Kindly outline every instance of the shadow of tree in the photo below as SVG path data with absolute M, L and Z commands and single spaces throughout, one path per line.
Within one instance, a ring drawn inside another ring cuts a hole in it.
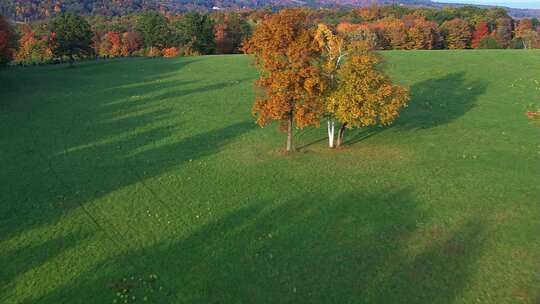
M 450 123 L 464 115 L 473 108 L 477 98 L 485 92 L 487 85 L 485 82 L 479 80 L 467 81 L 463 72 L 449 74 L 439 78 L 431 79 L 414 84 L 410 89 L 411 99 L 407 108 L 403 110 L 401 115 L 395 125 L 399 127 L 413 129 L 424 129 Z
M 7 287 L 9 282 L 17 276 L 18 274 L 30 271 L 36 267 L 41 265 L 49 260 L 71 248 L 77 246 L 80 242 L 84 242 L 86 237 L 89 236 L 72 234 L 67 237 L 46 240 L 42 243 L 38 244 L 33 244 L 11 251 L 4 251 L 0 256 L 0 265 L 2 265 L 2 276 L 0 276 L 0 295 L 7 290 L 3 289 Z
M 27 299 L 28 303 L 98 303 L 112 301 L 120 285 L 141 297 L 147 294 L 159 303 L 176 302 L 226 303 L 234 302 L 363 302 L 451 303 L 464 291 L 473 266 L 481 251 L 482 225 L 466 223 L 443 238 L 430 240 L 420 253 L 411 254 L 408 249 L 412 235 L 423 234 L 416 223 L 427 221 L 410 190 L 393 191 L 388 189 L 371 195 L 355 193 L 335 197 L 324 193 L 305 194 L 276 206 L 266 201 L 261 201 L 208 224 L 184 239 L 138 249 L 126 248 L 116 251 L 117 255 L 87 273 L 80 273 L 78 279 L 37 299 Z M 35 228 L 50 225 L 75 207 L 86 211 L 86 204 L 124 187 L 137 183 L 144 187 L 147 178 L 159 175 L 172 167 L 213 155 L 255 126 L 252 122 L 232 122 L 225 126 L 197 130 L 185 138 L 174 135 L 181 126 L 169 124 L 172 108 L 162 99 L 170 96 L 159 91 L 178 87 L 174 94 L 185 95 L 235 85 L 229 82 L 208 86 L 183 87 L 196 83 L 171 80 L 163 75 L 182 67 L 176 65 L 152 69 L 155 62 L 137 61 L 144 66 L 145 76 L 108 77 L 99 88 L 87 88 L 102 94 L 91 102 L 57 103 L 53 100 L 36 100 L 26 105 L 9 101 L 4 109 L 18 115 L 27 115 L 28 121 L 23 135 L 33 139 L 30 145 L 10 147 L 13 162 L 24 164 L 22 158 L 33 158 L 41 167 L 15 168 L 36 174 L 32 178 L 40 184 L 23 204 L 46 201 L 49 205 L 23 208 L 4 206 L 0 218 L 0 242 Z M 38 256 L 28 267 L 11 268 L 0 278 L 5 282 L 42 264 L 61 251 L 39 252 L 43 248 L 69 247 L 73 245 L 54 238 L 49 244 L 23 247 L 0 255 L 0 261 L 23 260 Z M 455 108 L 445 120 L 442 109 L 432 109 L 438 118 L 436 123 L 448 122 L 462 115 L 472 107 L 471 101 L 483 91 L 470 89 L 466 96 L 459 92 L 449 93 Z M 122 236 L 114 233 L 108 220 L 116 215 L 112 210 L 85 212 L 96 226 L 114 244 L 122 245 Z M 412 102 L 401 126 L 416 128 L 434 126 L 430 112 Z M 157 286 L 121 285 L 124 277 L 151 275 L 147 271 L 158 274 Z M 413 86 L 413 101 L 426 100 L 419 92 L 423 88 L 444 91 L 444 78 Z M 130 225 L 130 241 L 137 242 L 140 229 L 152 228 L 145 225 Z M 171 207 L 147 186 L 153 198 L 164 210 Z M 457 74 L 448 80 L 467 89 L 462 74 Z M 25 193 L 25 180 L 21 178 L 19 193 Z M 8 132 L 1 133 L 2 138 L 22 135 Z M 51 120 L 60 126 L 41 131 L 43 125 L 54 126 Z M 360 133 L 350 141 L 360 140 L 369 134 Z M 152 96 L 137 96 L 152 91 Z M 63 84 L 58 76 L 58 89 Z M 98 99 L 106 95 L 112 98 Z
M 179 138 L 174 134 L 182 127 L 177 123 L 171 124 L 172 104 L 163 101 L 161 91 L 173 89 L 178 96 L 219 89 L 233 84 L 225 82 L 211 86 L 199 85 L 192 81 L 181 81 L 170 79 L 166 76 L 195 61 L 187 57 L 181 64 L 156 60 L 137 60 L 121 63 L 131 65 L 135 64 L 146 72 L 144 76 L 127 74 L 120 77 L 101 75 L 104 79 L 93 89 L 97 94 L 94 100 L 73 102 L 70 98 L 63 102 L 52 102 L 48 99 L 32 99 L 32 103 L 22 104 L 11 100 L 5 109 L 26 118 L 25 130 L 19 130 L 17 135 L 28 139 L 19 146 L 10 146 L 8 153 L 34 160 L 27 172 L 34 175 L 35 182 L 42 181 L 40 186 L 33 185 L 35 193 L 27 193 L 22 186 L 19 192 L 33 200 L 34 207 L 24 207 L 14 204 L 5 205 L 0 218 L 0 242 L 24 231 L 53 223 L 60 217 L 74 208 L 84 208 L 86 202 L 92 201 L 116 190 L 164 172 L 187 161 L 193 161 L 219 152 L 221 148 L 237 137 L 253 129 L 254 124 L 250 122 L 234 122 L 225 126 L 212 129 L 202 128 L 189 137 Z M 86 213 L 97 226 L 106 225 L 108 214 L 92 214 Z M 77 74 L 66 94 L 72 94 L 87 76 Z M 80 69 L 96 69 L 100 67 L 84 64 L 68 72 L 75 73 Z M 64 76 L 58 76 L 58 82 L 50 81 L 62 90 Z M 127 68 L 118 63 L 118 69 L 132 71 L 133 67 Z M 53 67 L 59 73 L 66 73 L 62 68 Z M 56 73 L 51 73 L 51 78 L 57 77 Z M 13 136 L 7 132 L 1 136 Z M 42 129 L 47 125 L 51 129 Z M 43 204 L 35 206 L 38 201 Z
M 483 225 L 474 218 L 453 230 L 445 227 L 439 235 L 419 227 L 418 223 L 428 221 L 428 216 L 420 209 L 409 189 L 381 191 L 370 195 L 352 193 L 335 197 L 316 193 L 292 199 L 276 206 L 264 201 L 253 204 L 206 225 L 186 238 L 170 245 L 150 247 L 118 256 L 104 265 L 99 265 L 91 272 L 99 274 L 97 280 L 83 274 L 75 281 L 39 299 L 41 303 L 56 303 L 68 300 L 74 304 L 90 299 L 96 302 L 112 301 L 119 294 L 160 303 L 342 303 L 453 303 L 465 291 L 475 263 L 482 250 Z M 411 253 L 411 242 L 418 242 L 418 235 L 426 245 L 420 252 Z M 146 278 L 155 274 L 158 278 L 153 285 L 148 283 Z
M 387 127 L 367 127 L 349 131 L 345 138 L 345 145 L 353 145 L 390 128 L 397 127 L 408 129 L 425 129 L 449 123 L 464 115 L 473 108 L 476 99 L 484 93 L 486 89 L 486 84 L 481 81 L 466 81 L 464 72 L 452 73 L 440 78 L 423 81 L 413 85 L 410 90 L 411 98 L 408 107 L 403 110 L 400 116 L 394 124 Z

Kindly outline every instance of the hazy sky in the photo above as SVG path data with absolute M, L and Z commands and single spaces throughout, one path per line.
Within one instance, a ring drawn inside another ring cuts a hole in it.
M 478 4 L 493 5 L 497 5 L 518 8 L 535 8 L 540 9 L 540 0 L 434 0 L 435 2 L 458 3 Z

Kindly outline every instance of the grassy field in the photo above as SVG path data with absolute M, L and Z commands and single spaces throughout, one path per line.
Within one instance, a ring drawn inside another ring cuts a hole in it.
M 325 129 L 310 128 L 295 133 L 299 152 L 285 157 L 279 152 L 286 137 L 273 126 L 261 128 L 254 124 L 250 112 L 253 97 L 252 84 L 257 75 L 247 56 L 217 56 L 171 59 L 137 59 L 84 63 L 72 69 L 60 66 L 4 69 L 0 74 L 0 303 L 537 303 L 540 299 L 540 144 L 539 125 L 531 124 L 523 114 L 530 103 L 539 104 L 540 94 L 534 82 L 540 78 L 540 51 L 385 52 L 385 69 L 395 81 L 411 87 L 412 101 L 394 126 L 347 132 L 345 150 L 331 151 L 326 148 Z

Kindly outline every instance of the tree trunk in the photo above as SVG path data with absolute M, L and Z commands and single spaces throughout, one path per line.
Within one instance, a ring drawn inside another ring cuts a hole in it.
M 340 148 L 343 142 L 344 134 L 347 124 L 348 123 L 343 123 L 340 128 L 338 134 L 336 147 Z
M 333 120 L 328 120 L 328 134 L 329 144 L 329 148 L 334 148 L 334 136 L 335 124 Z
M 288 120 L 287 131 L 287 136 L 286 151 L 288 152 L 292 152 L 294 151 L 293 140 L 293 115 L 292 110 L 289 114 Z
M 73 54 L 70 54 L 69 61 L 69 67 L 73 67 L 74 61 L 74 59 Z

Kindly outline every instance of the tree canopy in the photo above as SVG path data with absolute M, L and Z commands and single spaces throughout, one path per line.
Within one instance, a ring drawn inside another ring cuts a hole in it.
M 171 34 L 168 25 L 167 21 L 163 15 L 157 12 L 145 12 L 140 16 L 135 28 L 135 31 L 139 33 L 144 41 L 144 45 L 150 48 L 154 47 L 163 48 L 168 46 L 169 39 Z
M 319 125 L 324 109 L 321 97 L 327 85 L 318 66 L 313 64 L 313 61 L 320 57 L 321 49 L 314 39 L 314 29 L 308 19 L 308 15 L 301 9 L 286 9 L 267 18 L 258 26 L 250 40 L 246 45 L 245 50 L 255 55 L 255 61 L 262 73 L 256 84 L 262 90 L 257 96 L 252 112 L 257 116 L 257 122 L 262 126 L 273 120 L 279 121 L 281 128 L 287 130 L 288 134 L 286 150 L 290 151 L 294 150 L 292 142 L 293 123 L 301 128 L 311 125 Z
M 15 46 L 15 32 L 13 28 L 9 22 L 0 14 L 0 65 L 4 65 L 12 59 Z
M 92 36 L 92 32 L 89 23 L 84 19 L 70 13 L 63 13 L 53 19 L 50 24 L 50 29 L 53 34 L 53 38 L 55 41 L 55 47 L 53 51 L 57 57 L 68 56 L 73 60 L 73 56 L 84 54 L 92 53 L 93 49 L 91 48 Z

